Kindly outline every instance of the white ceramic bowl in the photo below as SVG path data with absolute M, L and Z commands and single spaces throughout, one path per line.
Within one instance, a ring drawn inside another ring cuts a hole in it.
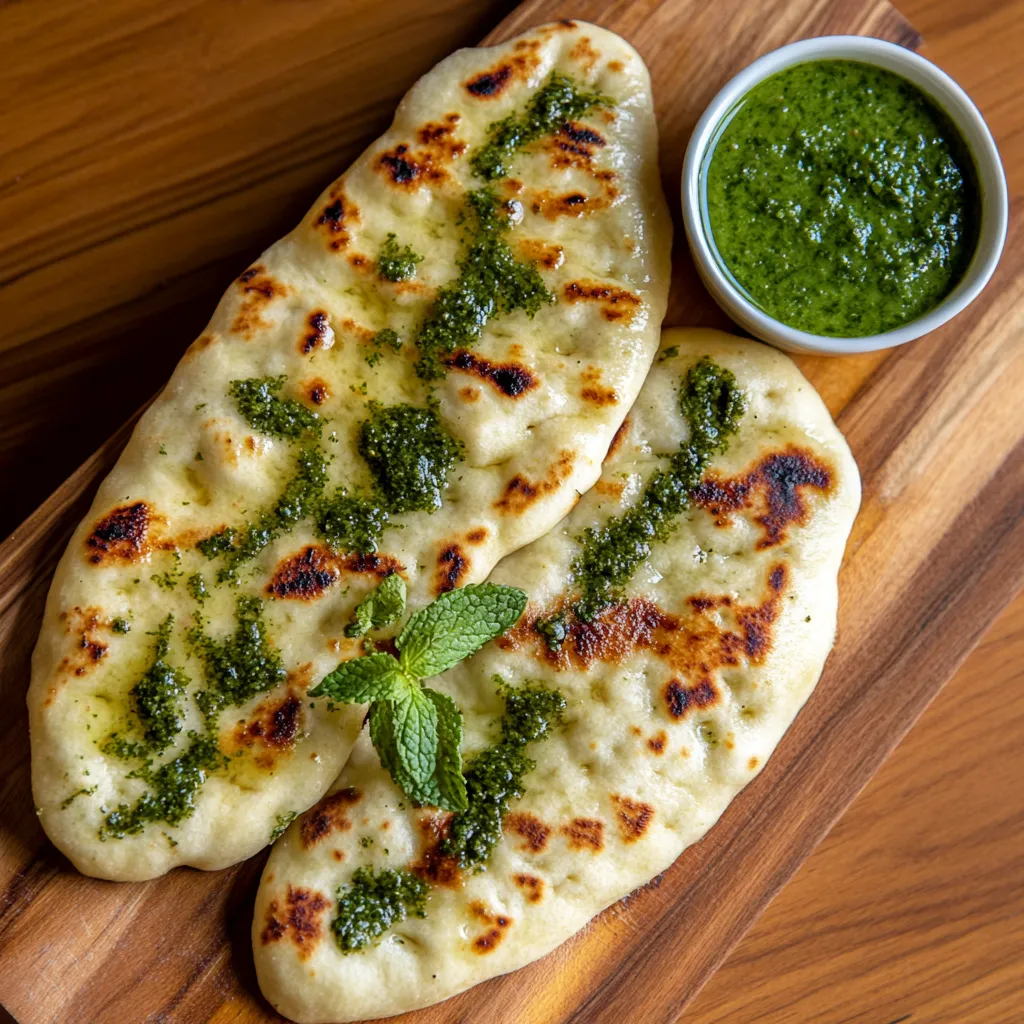
M 752 335 L 786 351 L 831 354 L 852 354 L 900 345 L 932 331 L 960 312 L 977 296 L 992 275 L 1003 248 L 1007 228 L 1008 206 L 1005 176 L 996 145 L 980 112 L 961 88 L 933 63 L 900 46 L 874 38 L 855 36 L 829 36 L 800 41 L 765 54 L 729 81 L 711 102 L 695 128 L 685 155 L 682 182 L 682 211 L 690 249 L 700 275 L 710 293 L 731 318 Z M 871 336 L 848 338 L 818 336 L 784 325 L 752 303 L 722 266 L 708 234 L 705 179 L 710 146 L 722 119 L 760 81 L 794 64 L 823 59 L 842 59 L 877 65 L 911 81 L 945 111 L 960 132 L 974 158 L 981 195 L 981 223 L 975 255 L 961 281 L 941 303 L 920 318 L 893 330 Z

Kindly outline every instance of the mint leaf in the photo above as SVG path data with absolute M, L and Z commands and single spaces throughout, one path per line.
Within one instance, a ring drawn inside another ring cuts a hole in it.
M 388 653 L 373 653 L 340 664 L 313 689 L 308 692 L 310 697 L 324 697 L 343 703 L 365 703 L 369 701 L 400 700 L 407 695 L 414 684 L 401 669 L 399 663 Z
M 406 604 L 406 585 L 404 579 L 395 572 L 387 577 L 354 608 L 353 620 L 345 629 L 345 636 L 356 637 L 363 635 L 373 628 L 380 628 L 393 622 L 404 612 Z
M 404 770 L 399 760 L 394 733 L 393 708 L 390 703 L 378 702 L 371 705 L 369 715 L 369 730 L 371 741 L 378 754 L 382 767 L 387 770 L 396 784 L 412 797 L 412 791 L 415 787 L 415 782 Z
M 424 786 L 434 773 L 438 745 L 437 722 L 438 716 L 436 707 L 420 687 L 416 686 L 409 689 L 402 698 L 394 701 L 392 705 L 392 719 L 395 748 L 401 768 L 420 786 Z
M 426 687 L 422 690 L 433 703 L 437 711 L 437 726 L 438 744 L 434 777 L 438 791 L 437 805 L 446 810 L 455 811 L 465 810 L 468 804 L 465 780 L 462 773 L 462 761 L 461 750 L 463 739 L 463 720 L 459 706 L 446 694 Z
M 526 605 L 526 594 L 515 588 L 490 584 L 468 586 L 442 595 L 431 604 L 412 616 L 396 641 L 403 669 L 411 675 L 424 678 L 439 674 L 471 655 L 490 640 L 504 632 L 518 621 Z

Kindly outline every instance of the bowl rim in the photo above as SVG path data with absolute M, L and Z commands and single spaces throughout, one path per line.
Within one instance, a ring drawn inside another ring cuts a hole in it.
M 1005 174 L 996 144 L 980 111 L 951 76 L 920 55 L 897 44 L 867 36 L 838 35 L 799 40 L 762 55 L 730 79 L 709 103 L 692 133 L 684 159 L 681 188 L 683 221 L 692 255 L 702 280 L 717 302 L 738 323 L 756 337 L 789 351 L 835 354 L 854 354 L 894 347 L 931 332 L 961 312 L 978 295 L 993 274 L 1004 246 L 1008 219 L 1008 201 Z M 707 153 L 722 120 L 745 95 L 763 80 L 793 65 L 823 59 L 851 60 L 871 64 L 900 75 L 922 90 L 951 118 L 973 157 L 981 201 L 981 222 L 975 252 L 960 282 L 942 302 L 912 322 L 879 334 L 850 338 L 814 335 L 782 323 L 756 306 L 723 268 L 705 229 L 704 177 Z

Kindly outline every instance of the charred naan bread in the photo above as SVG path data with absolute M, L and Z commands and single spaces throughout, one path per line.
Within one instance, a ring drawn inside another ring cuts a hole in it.
M 238 277 L 137 428 L 60 563 L 49 596 L 29 691 L 35 799 L 45 831 L 82 872 L 112 879 L 145 879 L 181 864 L 216 869 L 251 855 L 324 793 L 348 757 L 364 712 L 309 707 L 306 688 L 360 645 L 342 633 L 356 603 L 389 572 L 406 577 L 412 607 L 488 574 L 498 558 L 547 531 L 598 478 L 602 455 L 638 391 L 656 350 L 669 280 L 670 223 L 659 186 L 654 117 L 648 74 L 638 54 L 620 38 L 593 26 L 561 24 L 539 28 L 500 47 L 459 51 L 424 77 L 402 101 L 391 129 L 321 196 L 301 224 Z
M 390 1015 L 441 1000 L 492 976 L 523 966 L 555 948 L 605 907 L 667 868 L 683 849 L 700 839 L 763 765 L 813 689 L 834 640 L 839 562 L 859 503 L 859 477 L 852 456 L 819 397 L 787 357 L 767 347 L 709 330 L 667 330 L 659 359 L 609 453 L 601 479 L 562 525 L 498 565 L 490 579 L 527 590 L 531 602 L 516 629 L 431 683 L 455 699 L 465 715 L 470 810 L 457 816 L 411 805 L 383 770 L 365 733 L 331 793 L 293 825 L 273 849 L 256 900 L 253 941 L 260 987 L 281 1014 L 300 1022 L 340 1022 Z M 692 440 L 679 406 L 680 384 L 705 355 L 732 374 L 745 396 L 745 409 L 730 447 L 703 472 L 686 509 L 614 600 L 585 622 L 564 610 L 580 593 L 570 581 L 587 530 L 601 530 L 652 491 L 669 454 Z M 490 834 L 484 808 L 503 784 L 513 797 L 501 808 L 504 834 Z M 498 780 L 503 765 L 521 776 L 511 783 Z

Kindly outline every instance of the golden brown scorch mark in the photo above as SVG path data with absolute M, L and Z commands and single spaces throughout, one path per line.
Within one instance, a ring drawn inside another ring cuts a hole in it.
M 528 79 L 530 72 L 539 65 L 540 59 L 536 54 L 540 44 L 536 39 L 518 41 L 511 55 L 503 59 L 494 67 L 474 75 L 462 84 L 470 95 L 478 99 L 487 100 L 500 96 L 516 81 Z
M 362 797 L 362 793 L 355 788 L 347 787 L 324 797 L 312 808 L 304 814 L 300 822 L 299 833 L 303 847 L 307 849 L 315 845 L 334 832 L 351 830 L 352 826 L 351 820 L 347 815 L 348 809 L 358 803 Z
M 313 311 L 308 315 L 304 332 L 299 344 L 299 349 L 302 354 L 308 355 L 317 350 L 325 350 L 331 348 L 334 342 L 334 332 L 329 322 L 328 314 L 324 311 L 319 309 Z
M 551 832 L 551 827 L 534 815 L 527 812 L 516 812 L 506 815 L 503 821 L 503 827 L 506 832 L 514 833 L 524 840 L 520 849 L 534 853 L 540 853 L 546 848 Z
M 835 486 L 835 472 L 829 464 L 808 449 L 790 444 L 783 449 L 761 456 L 751 469 L 733 478 L 725 479 L 709 474 L 693 492 L 693 500 L 716 517 L 716 525 L 722 527 L 731 525 L 731 514 L 740 509 L 751 509 L 764 534 L 756 546 L 760 549 L 770 548 L 786 540 L 791 525 L 805 526 L 809 520 L 811 510 L 806 498 L 808 490 L 827 496 Z
M 357 553 L 337 554 L 325 545 L 310 546 L 284 559 L 278 564 L 266 589 L 268 595 L 281 599 L 314 600 L 323 595 L 345 572 L 363 575 L 371 575 L 381 579 L 396 572 L 403 573 L 405 568 L 395 557 L 385 554 L 361 554 Z
M 519 624 L 496 641 L 503 650 L 515 650 L 527 644 L 535 656 L 558 670 L 586 670 L 593 662 L 622 663 L 641 650 L 651 651 L 670 668 L 672 675 L 662 692 L 668 713 L 674 720 L 684 717 L 690 710 L 712 706 L 720 699 L 713 677 L 722 668 L 762 663 L 774 643 L 774 626 L 782 607 L 782 596 L 789 584 L 789 569 L 785 563 L 776 563 L 768 573 L 766 593 L 756 605 L 740 605 L 729 596 L 695 595 L 688 599 L 689 613 L 679 616 L 666 613 L 649 600 L 639 597 L 609 605 L 587 623 L 570 613 L 566 618 L 567 637 L 559 649 L 553 652 L 536 629 L 537 622 L 563 610 L 564 601 L 549 609 L 529 609 Z M 723 623 L 725 618 L 732 618 L 732 629 Z
M 537 239 L 524 238 L 520 241 L 519 246 L 520 251 L 524 258 L 547 270 L 556 270 L 564 263 L 565 255 L 563 247 L 557 244 L 549 244 Z
M 418 860 L 411 865 L 411 870 L 419 877 L 430 884 L 447 888 L 458 888 L 462 883 L 462 874 L 457 858 L 442 853 L 440 849 L 441 844 L 447 836 L 453 814 L 446 812 L 428 814 L 420 819 L 419 825 L 423 838 L 423 846 Z
M 617 404 L 618 396 L 615 390 L 600 383 L 603 370 L 599 367 L 590 366 L 584 369 L 581 375 L 581 387 L 580 396 L 584 401 L 596 406 L 601 407 Z
M 488 383 L 498 392 L 508 398 L 515 399 L 538 386 L 539 381 L 536 375 L 527 367 L 513 361 L 499 363 L 465 350 L 459 350 L 444 359 L 444 365 L 448 368 L 472 375 Z
M 563 295 L 568 303 L 593 302 L 600 304 L 602 317 L 611 323 L 622 320 L 631 321 L 642 304 L 639 296 L 627 290 L 611 285 L 590 281 L 573 281 L 564 286 Z
M 346 197 L 342 184 L 337 182 L 329 194 L 327 203 L 314 216 L 313 226 L 315 230 L 321 230 L 327 235 L 329 247 L 334 251 L 340 251 L 347 247 L 351 239 L 351 227 L 360 221 L 360 213 L 355 204 Z
M 112 620 L 103 617 L 101 609 L 93 606 L 84 609 L 77 606 L 60 614 L 66 632 L 72 639 L 72 651 L 62 658 L 56 669 L 55 682 L 48 693 L 45 703 L 50 705 L 57 692 L 56 684 L 66 676 L 83 677 L 101 662 L 108 652 L 109 646 L 104 640 L 106 635 L 112 633 Z
M 264 945 L 287 937 L 294 943 L 301 959 L 308 959 L 322 936 L 321 916 L 330 905 L 329 899 L 317 891 L 289 885 L 282 909 L 277 899 L 271 901 L 267 908 L 266 923 L 260 939 Z
M 523 891 L 526 901 L 535 904 L 541 902 L 543 898 L 544 888 L 544 883 L 542 879 L 534 875 L 523 873 L 517 873 L 512 876 L 515 885 Z
M 520 515 L 541 498 L 556 491 L 571 476 L 576 456 L 572 450 L 561 450 L 557 459 L 549 468 L 544 478 L 539 481 L 531 481 L 522 474 L 517 474 L 507 484 L 501 497 L 493 505 L 502 515 Z
M 401 143 L 382 153 L 377 160 L 377 167 L 389 182 L 400 189 L 415 190 L 424 184 L 440 184 L 448 179 L 448 166 L 466 151 L 466 143 L 454 137 L 455 126 L 461 118 L 457 113 L 449 113 L 443 122 L 429 122 L 419 129 L 417 136 L 420 146 L 414 152 L 408 144 Z
M 254 761 L 260 768 L 271 769 L 281 755 L 289 752 L 294 746 L 302 725 L 304 710 L 304 696 L 312 680 L 313 663 L 306 663 L 289 673 L 284 692 L 273 695 L 260 702 L 247 719 L 237 723 L 230 735 L 221 738 L 220 743 L 223 752 L 229 756 L 239 751 L 256 749 Z
M 445 545 L 438 556 L 434 590 L 436 594 L 446 593 L 462 585 L 471 569 L 471 562 L 458 543 Z
M 570 848 L 574 850 L 588 850 L 593 853 L 600 852 L 604 846 L 604 823 L 600 819 L 582 818 L 575 818 L 570 822 L 561 826 L 559 830 L 567 839 Z
M 653 819 L 654 809 L 650 804 L 619 795 L 611 795 L 610 799 L 616 811 L 616 821 L 624 842 L 631 843 L 636 841 L 643 837 Z
M 560 169 L 573 168 L 587 172 L 600 181 L 611 180 L 604 176 L 604 172 L 596 172 L 593 165 L 595 150 L 602 148 L 607 144 L 603 136 L 595 130 L 584 125 L 566 121 L 555 134 L 549 137 L 546 144 L 553 168 Z
M 269 327 L 269 323 L 262 318 L 261 314 L 271 302 L 288 294 L 288 287 L 274 279 L 262 264 L 257 264 L 247 269 L 238 279 L 237 283 L 242 293 L 242 301 L 230 330 L 248 340 L 252 339 L 257 331 Z
M 301 386 L 302 391 L 311 403 L 315 406 L 320 406 L 329 399 L 330 395 L 328 383 L 321 378 L 315 378 L 305 382 Z
M 600 54 L 593 46 L 589 37 L 582 37 L 573 47 L 569 53 L 569 57 L 580 64 L 586 72 L 590 72 L 594 67 L 600 58 Z
M 505 914 L 489 912 L 484 904 L 478 900 L 474 900 L 469 905 L 469 915 L 487 926 L 485 931 L 472 940 L 471 947 L 475 952 L 483 955 L 492 952 L 501 942 L 512 923 L 512 919 Z
M 145 501 L 137 502 L 117 507 L 97 522 L 85 542 L 88 559 L 92 564 L 115 563 L 132 563 L 144 559 L 150 550 L 147 536 L 152 516 L 151 510 Z

